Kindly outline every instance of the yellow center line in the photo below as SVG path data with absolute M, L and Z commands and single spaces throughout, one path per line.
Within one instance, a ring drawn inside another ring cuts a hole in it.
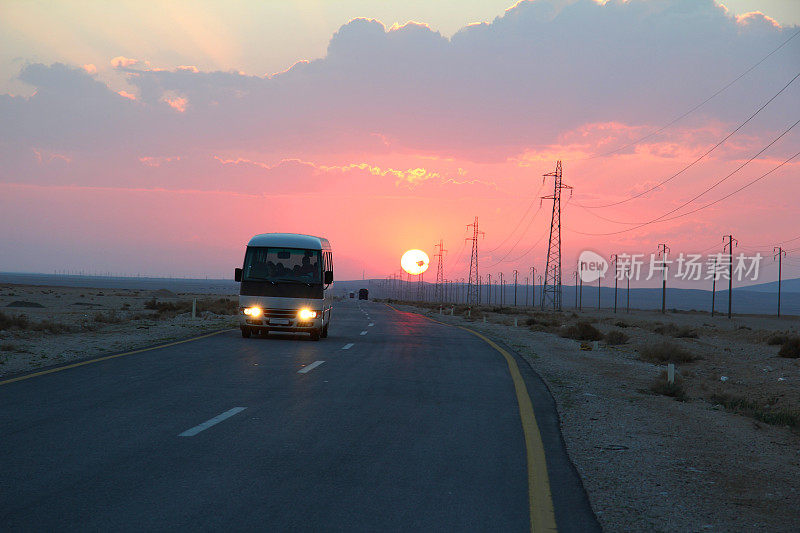
M 25 380 L 44 375 L 54 373 L 73 368 L 103 361 L 130 355 L 159 349 L 190 342 L 233 330 L 234 329 L 226 329 L 199 336 L 155 346 L 97 358 L 87 360 L 71 364 L 24 375 L 6 380 L 0 381 L 0 386 L 11 383 Z
M 552 498 L 547 470 L 545 451 L 531 401 L 526 386 L 515 359 L 510 353 L 482 334 L 472 329 L 462 326 L 442 322 L 418 313 L 412 313 L 436 323 L 454 327 L 470 332 L 487 343 L 493 348 L 502 354 L 506 361 L 514 384 L 526 446 L 530 519 L 531 531 L 536 533 L 546 531 L 557 531 Z M 403 312 L 390 305 L 386 305 L 397 312 Z

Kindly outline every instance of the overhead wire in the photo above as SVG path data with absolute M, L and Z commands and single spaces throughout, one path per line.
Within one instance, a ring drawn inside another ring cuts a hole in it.
M 669 214 L 678 210 L 689 204 L 693 199 L 672 210 L 656 218 L 635 227 L 612 232 L 600 233 L 593 233 L 583 232 L 566 228 L 567 230 L 578 234 L 595 236 L 619 234 L 637 229 L 656 222 L 663 222 L 677 219 L 710 207 L 728 198 L 761 180 L 780 168 L 787 164 L 800 155 L 799 151 L 765 173 L 749 182 L 743 186 L 720 198 L 697 208 L 672 217 L 664 218 Z M 700 196 L 726 179 L 737 171 L 734 171 L 706 191 L 695 197 L 695 199 Z
M 533 199 L 532 199 L 525 212 L 518 222 L 514 229 L 508 235 L 498 246 L 490 250 L 487 250 L 486 253 L 491 253 L 502 247 L 513 235 L 521 225 L 524 220 L 527 216 L 534 204 L 540 193 L 545 183 L 543 182 Z
M 766 60 L 785 46 L 800 34 L 800 30 L 798 30 L 776 48 L 727 84 L 707 98 L 684 113 L 653 132 L 637 139 L 614 150 L 598 154 L 583 158 L 575 159 L 572 161 L 589 160 L 599 158 L 614 154 L 639 143 L 658 134 L 678 122 L 704 105 L 744 77 Z
M 647 221 L 639 221 L 633 222 L 616 220 L 601 216 L 591 212 L 592 215 L 607 221 L 619 224 L 637 225 L 640 227 L 662 219 L 664 217 L 681 209 L 712 190 L 735 174 L 763 153 L 800 123 L 800 118 L 795 123 L 790 126 L 745 162 L 727 175 L 719 180 L 714 184 L 681 205 L 664 214 L 660 217 Z
M 793 78 L 746 119 L 713 146 L 693 161 L 675 173 L 651 187 L 641 192 L 622 200 L 600 205 L 589 206 L 574 202 L 577 205 L 585 209 L 597 209 L 610 207 L 626 203 L 642 196 L 664 185 L 680 175 L 703 159 L 720 146 L 740 130 L 781 94 L 800 76 L 800 71 Z

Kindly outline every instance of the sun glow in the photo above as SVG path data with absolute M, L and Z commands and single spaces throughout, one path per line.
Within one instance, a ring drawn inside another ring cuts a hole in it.
M 406 272 L 412 275 L 419 275 L 423 273 L 428 269 L 429 263 L 429 257 L 424 251 L 417 249 L 413 249 L 405 252 L 401 259 L 401 266 Z

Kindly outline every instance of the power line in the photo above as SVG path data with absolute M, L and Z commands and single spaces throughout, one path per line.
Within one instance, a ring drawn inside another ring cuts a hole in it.
M 726 199 L 770 174 L 774 171 L 788 163 L 800 154 L 799 152 L 789 158 L 771 170 L 733 192 L 719 199 L 700 207 L 672 217 L 666 217 L 687 206 L 695 200 L 709 192 L 720 184 L 728 179 L 751 162 L 773 144 L 800 123 L 799 119 L 778 137 L 736 169 L 719 180 L 714 184 L 681 205 L 655 218 L 630 228 L 611 232 L 599 233 L 581 232 L 567 228 L 568 230 L 578 234 L 599 236 L 606 235 L 612 235 L 634 230 L 656 222 L 673 220 L 701 210 L 716 204 Z
M 614 150 L 574 160 L 575 161 L 595 159 L 616 153 L 641 142 L 662 132 L 695 111 L 720 94 L 753 70 L 800 34 L 800 29 L 756 63 L 723 87 L 704 100 L 657 130 L 633 141 Z
M 521 225 L 527 216 L 534 204 L 536 199 L 539 195 L 544 184 L 542 184 L 537 192 L 535 197 L 531 201 L 523 215 L 520 219 L 515 227 L 501 243 L 496 247 L 490 250 L 487 250 L 487 253 L 491 253 L 502 247 L 514 234 Z
M 506 253 L 502 258 L 487 268 L 492 268 L 497 265 L 505 261 L 505 260 L 518 245 L 527 233 L 539 212 L 541 211 L 542 207 L 541 203 L 539 207 L 536 211 L 523 232 L 519 237 L 515 243 Z
M 712 147 L 692 162 L 667 178 L 658 183 L 652 187 L 623 200 L 595 206 L 589 206 L 574 202 L 577 206 L 587 209 L 599 209 L 619 205 L 630 201 L 640 197 L 658 188 L 674 179 L 703 159 L 740 130 L 773 101 L 800 76 L 800 71 L 795 76 L 774 95 L 762 105 L 743 122 Z

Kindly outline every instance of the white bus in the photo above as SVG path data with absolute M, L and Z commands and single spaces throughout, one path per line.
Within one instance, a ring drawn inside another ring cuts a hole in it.
M 242 268 L 235 268 L 235 281 L 240 282 L 239 319 L 242 336 L 248 338 L 253 334 L 266 334 L 270 331 L 285 332 L 305 332 L 310 334 L 312 341 L 327 337 L 332 307 L 333 264 L 331 247 L 327 239 L 308 235 L 280 233 L 269 233 L 253 236 L 248 243 Z

